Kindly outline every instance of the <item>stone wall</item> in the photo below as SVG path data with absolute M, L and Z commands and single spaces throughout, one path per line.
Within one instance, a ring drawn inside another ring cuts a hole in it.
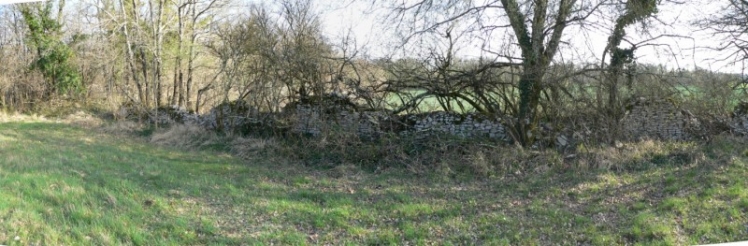
M 621 125 L 624 132 L 625 136 L 633 140 L 645 138 L 650 138 L 668 140 L 684 140 L 693 139 L 699 131 L 699 123 L 697 119 L 687 111 L 679 108 L 673 103 L 667 100 L 651 100 L 644 98 L 639 98 L 627 106 L 626 114 L 621 121 Z
M 748 115 L 739 115 L 741 116 L 734 117 L 731 122 L 730 126 L 732 129 L 734 133 L 745 136 L 748 135 Z
M 508 140 L 506 129 L 499 119 L 490 119 L 483 115 L 473 113 L 469 114 L 459 114 L 440 111 L 428 113 L 403 116 L 405 123 L 410 126 L 408 130 L 401 132 L 405 135 L 427 136 L 437 134 L 446 134 L 464 138 L 483 138 L 503 140 Z
M 332 131 L 336 131 L 340 133 L 348 133 L 355 134 L 363 138 L 370 138 L 378 136 L 389 130 L 385 126 L 391 121 L 391 117 L 385 112 L 379 111 L 363 111 L 359 112 L 352 108 L 336 106 L 332 107 L 321 105 L 297 104 L 292 115 L 292 124 L 291 131 L 297 133 L 314 136 L 318 136 L 325 132 Z
M 243 102 L 239 101 L 235 101 L 229 102 L 222 103 L 211 109 L 208 113 L 201 116 L 202 120 L 198 123 L 208 130 L 235 131 L 241 129 L 246 123 L 253 122 L 261 120 L 257 116 L 258 111 Z
M 731 116 L 730 123 L 730 127 L 733 132 L 740 135 L 748 136 L 748 102 L 742 102 L 736 106 Z
M 389 131 L 405 136 L 425 137 L 443 134 L 464 138 L 481 138 L 510 141 L 505 125 L 498 119 L 491 119 L 481 114 L 457 114 L 442 111 L 398 116 L 389 116 L 382 112 L 375 114 L 371 112 L 356 112 L 354 108 L 334 107 L 304 104 L 296 106 L 294 132 L 303 133 L 315 136 L 319 135 L 323 132 L 334 129 L 351 132 L 355 132 L 360 136 L 373 136 Z M 687 111 L 679 108 L 671 102 L 666 100 L 649 100 L 641 98 L 627 106 L 627 112 L 621 123 L 624 135 L 632 140 L 647 138 L 670 140 L 686 140 L 695 138 L 698 134 L 700 122 Z M 553 139 L 558 146 L 573 140 L 566 136 L 557 136 Z M 742 123 L 748 130 L 748 112 Z M 384 127 L 385 122 L 390 125 L 399 125 L 399 127 Z M 544 134 L 555 134 L 549 131 Z
M 315 136 L 319 136 L 324 132 L 333 131 L 353 133 L 363 138 L 376 137 L 386 132 L 417 137 L 427 137 L 442 134 L 446 134 L 464 138 L 477 138 L 475 137 L 506 140 L 507 136 L 504 126 L 497 120 L 493 120 L 478 114 L 460 114 L 448 113 L 443 111 L 408 115 L 391 115 L 384 111 L 359 111 L 349 104 L 334 103 L 322 104 L 299 104 L 295 105 L 293 114 L 292 132 Z
M 394 134 L 419 138 L 440 135 L 450 135 L 462 138 L 481 138 L 507 141 L 511 140 L 504 123 L 498 119 L 492 119 L 480 114 L 456 114 L 443 111 L 408 115 L 392 115 L 385 111 L 359 111 L 356 106 L 349 103 L 328 103 L 324 100 L 319 100 L 323 103 L 296 103 L 279 114 L 260 113 L 244 104 L 231 103 L 219 105 L 208 113 L 200 116 L 192 114 L 183 109 L 175 107 L 160 109 L 158 119 L 160 124 L 182 123 L 199 125 L 209 130 L 220 129 L 243 133 L 285 130 L 298 134 L 317 136 L 330 132 L 341 133 L 368 139 L 378 137 L 384 134 Z M 620 122 L 624 136 L 630 140 L 649 138 L 668 140 L 688 140 L 698 138 L 704 131 L 696 117 L 667 100 L 651 100 L 640 98 L 626 106 L 626 114 Z M 728 121 L 732 132 L 737 134 L 748 135 L 748 103 L 743 103 L 736 108 L 732 116 Z M 551 130 L 541 132 L 541 139 L 555 142 L 555 146 L 564 146 L 579 140 Z M 579 129 L 567 129 L 573 132 Z

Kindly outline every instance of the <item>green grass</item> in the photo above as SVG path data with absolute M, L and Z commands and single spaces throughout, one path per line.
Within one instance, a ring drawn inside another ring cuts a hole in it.
M 708 93 L 704 91 L 704 88 L 700 88 L 696 86 L 676 86 L 675 89 L 679 94 L 680 99 L 685 100 L 707 101 L 714 96 L 715 92 Z M 729 95 L 730 92 L 726 92 L 728 93 L 719 95 L 719 96 L 730 99 L 727 101 L 730 110 L 739 103 L 743 99 L 744 101 L 745 95 L 745 85 L 741 85 L 731 90 L 730 89 L 732 95 Z
M 405 101 L 426 91 L 413 89 L 396 94 L 394 93 L 388 95 L 386 102 L 390 107 L 392 109 L 402 106 L 402 100 L 405 99 Z M 693 98 L 710 97 L 706 95 L 701 88 L 694 86 L 675 86 L 674 90 L 678 92 L 676 96 L 680 97 L 681 100 L 693 100 Z M 422 112 L 443 111 L 443 109 L 436 97 L 430 96 L 422 99 L 419 105 L 417 105 L 417 109 Z M 452 107 L 455 112 L 462 113 L 474 111 L 474 107 L 468 103 L 461 99 L 450 100 L 450 107 Z M 740 102 L 739 98 L 745 98 L 745 85 L 742 85 L 732 91 L 732 100 L 729 101 L 729 110 Z M 591 87 L 582 88 L 587 91 L 583 94 L 586 96 L 593 97 L 596 93 L 595 89 Z M 579 88 L 574 87 L 566 89 L 578 96 L 584 97 Z M 464 106 L 464 110 L 460 110 L 460 102 Z
M 436 175 L 414 175 L 402 170 L 391 169 L 377 174 L 355 170 L 326 170 L 304 167 L 293 160 L 263 156 L 242 161 L 222 152 L 181 150 L 155 146 L 139 138 L 109 135 L 92 130 L 45 122 L 13 122 L 0 125 L 0 245 L 247 245 L 368 244 L 372 245 L 433 244 L 535 245 L 580 244 L 606 245 L 627 244 L 650 245 L 674 245 L 723 242 L 748 239 L 748 153 L 744 145 L 725 140 L 689 148 L 704 154 L 697 158 L 681 158 L 664 150 L 655 156 L 639 155 L 635 161 L 622 159 L 621 163 L 638 163 L 635 171 L 553 171 L 505 175 L 483 180 L 446 178 Z
M 393 93 L 389 95 L 386 99 L 386 103 L 390 106 L 391 109 L 397 108 L 402 106 L 403 99 L 407 102 L 411 98 L 419 95 L 427 91 L 425 90 L 419 90 L 414 89 L 406 91 L 397 94 Z M 417 105 L 417 109 L 421 112 L 443 111 L 444 110 L 439 102 L 435 96 L 429 96 L 422 99 L 419 105 Z M 463 113 L 468 112 L 474 111 L 474 107 L 467 102 L 461 99 L 455 99 L 450 101 L 450 107 L 457 112 Z M 464 108 L 464 110 L 460 110 L 460 102 Z

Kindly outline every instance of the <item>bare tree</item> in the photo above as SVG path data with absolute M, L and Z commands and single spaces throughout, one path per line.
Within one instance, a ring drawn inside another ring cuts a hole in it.
M 140 106 L 143 110 L 156 108 L 169 104 L 176 105 L 192 109 L 197 91 L 193 87 L 206 87 L 201 81 L 195 82 L 197 78 L 208 77 L 215 72 L 211 66 L 204 66 L 202 70 L 196 69 L 208 61 L 203 57 L 198 56 L 204 51 L 200 37 L 206 35 L 212 22 L 219 18 L 214 16 L 227 1 L 221 0 L 190 0 L 176 1 L 154 0 L 143 1 L 135 0 L 98 0 L 88 4 L 94 12 L 91 22 L 99 30 L 93 34 L 106 41 L 109 48 L 114 51 L 120 51 L 123 55 L 115 58 L 111 61 L 112 75 L 125 81 L 116 84 L 126 99 Z
M 172 95 L 170 102 L 174 105 L 184 106 L 192 110 L 192 105 L 195 64 L 199 44 L 197 40 L 199 36 L 204 34 L 208 29 L 207 27 L 212 19 L 207 16 L 215 13 L 211 12 L 224 6 L 226 1 L 216 0 L 210 0 L 202 1 L 189 0 L 175 2 L 177 24 L 176 29 L 176 51 L 174 55 L 174 64 Z M 183 63 L 185 56 L 187 60 L 186 76 L 184 70 Z M 196 112 L 199 109 L 195 107 Z
M 448 1 L 422 1 L 412 5 L 404 4 L 395 7 L 395 16 L 401 19 L 413 16 L 416 23 L 428 23 L 413 29 L 415 35 L 432 32 L 456 22 L 472 22 L 471 31 L 481 32 L 497 30 L 508 28 L 513 34 L 513 42 L 520 51 L 520 59 L 506 55 L 504 61 L 513 65 L 519 65 L 523 68 L 518 75 L 519 100 L 516 112 L 516 119 L 514 126 L 516 140 L 523 145 L 529 145 L 533 143 L 537 134 L 535 130 L 538 121 L 537 110 L 544 85 L 543 78 L 546 72 L 559 48 L 564 30 L 570 25 L 583 21 L 602 3 L 579 3 L 573 0 L 546 1 L 548 0 L 518 2 L 514 0 L 488 1 L 484 2 L 468 1 Z M 435 17 L 432 12 L 445 10 L 447 15 L 440 14 Z
M 541 100 L 550 83 L 545 76 L 568 36 L 565 31 L 573 26 L 581 27 L 594 26 L 599 29 L 602 23 L 593 23 L 605 15 L 621 16 L 615 37 L 621 36 L 624 27 L 645 17 L 651 12 L 628 11 L 641 5 L 656 7 L 657 1 L 620 1 L 606 0 L 588 1 L 566 0 L 535 0 L 531 1 L 503 0 L 470 1 L 450 0 L 439 1 L 433 0 L 424 1 L 399 3 L 394 5 L 389 19 L 395 20 L 399 28 L 405 32 L 404 39 L 406 45 L 410 42 L 426 35 L 444 34 L 451 35 L 448 31 L 457 26 L 459 33 L 453 35 L 466 36 L 470 35 L 484 41 L 484 52 L 496 57 L 490 60 L 494 67 L 516 67 L 517 85 L 517 102 L 515 108 L 513 128 L 515 140 L 525 146 L 532 145 L 538 135 L 537 129 Z M 616 51 L 621 40 L 613 37 L 608 46 L 608 51 Z M 498 42 L 503 42 L 499 49 L 493 49 L 489 46 Z M 515 50 L 519 55 L 513 55 Z M 515 95 L 504 95 L 510 97 Z
M 721 52 L 726 52 L 727 55 L 719 59 L 720 61 L 737 62 L 743 62 L 748 60 L 748 30 L 745 29 L 748 24 L 748 1 L 740 0 L 728 0 L 726 5 L 717 15 L 709 16 L 695 22 L 696 25 L 709 32 L 717 38 L 721 38 L 724 42 L 720 42 L 719 46 L 713 47 L 708 47 Z

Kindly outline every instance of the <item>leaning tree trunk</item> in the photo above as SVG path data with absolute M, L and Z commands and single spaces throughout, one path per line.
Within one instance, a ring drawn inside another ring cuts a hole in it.
M 630 48 L 625 49 L 620 47 L 621 43 L 626 35 L 625 27 L 642 21 L 646 18 L 651 17 L 657 10 L 657 0 L 640 0 L 626 2 L 626 8 L 625 13 L 616 19 L 616 23 L 611 34 L 608 39 L 608 43 L 605 52 L 610 55 L 610 63 L 606 70 L 604 78 L 606 80 L 608 88 L 608 101 L 604 111 L 607 118 L 607 122 L 610 134 L 610 142 L 621 136 L 619 121 L 624 115 L 623 106 L 620 101 L 619 81 L 623 73 L 625 65 L 630 64 L 634 61 L 634 56 L 635 46 Z

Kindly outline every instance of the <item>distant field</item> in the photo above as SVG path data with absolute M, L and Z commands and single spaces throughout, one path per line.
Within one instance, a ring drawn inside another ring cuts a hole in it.
M 397 94 L 390 94 L 386 101 L 391 107 L 389 108 L 396 108 L 402 105 L 402 98 L 406 99 L 423 93 L 426 90 L 411 90 Z M 424 98 L 418 108 L 421 112 L 439 111 L 443 110 L 435 96 Z M 694 86 L 676 86 L 675 88 L 683 99 L 686 99 L 693 96 L 699 96 L 703 97 L 705 95 L 698 95 L 702 92 L 700 89 Z M 733 97 L 736 99 L 731 102 L 730 108 L 738 104 L 741 100 L 748 101 L 748 96 L 745 90 L 748 85 L 743 85 L 733 90 Z M 473 106 L 462 100 L 453 100 L 451 106 L 460 113 L 460 108 L 457 101 L 461 101 L 465 107 L 464 112 L 470 112 L 474 110 Z M 595 93 L 596 92 L 589 88 L 587 97 L 594 97 Z M 570 90 L 571 93 L 578 93 L 578 91 Z
M 676 89 L 680 92 L 680 96 L 687 98 L 693 96 L 700 97 L 704 97 L 704 92 L 700 88 L 693 86 L 677 86 Z M 741 99 L 746 100 L 745 96 L 746 96 L 745 86 L 740 86 L 732 90 L 732 95 L 720 95 L 723 96 L 731 96 L 739 100 Z
M 0 124 L 0 245 L 294 245 L 326 244 L 415 245 L 445 244 L 462 245 L 606 245 L 629 244 L 652 245 L 682 245 L 734 241 L 748 239 L 748 150 L 744 140 L 719 137 L 709 144 L 644 142 L 602 154 L 610 167 L 594 171 L 573 171 L 574 167 L 599 162 L 603 159 L 566 159 L 564 166 L 546 168 L 541 153 L 527 153 L 535 158 L 526 163 L 539 167 L 483 179 L 435 174 L 415 175 L 404 170 L 387 170 L 378 174 L 361 171 L 354 166 L 324 170 L 305 167 L 295 160 L 258 153 L 255 158 L 241 161 L 222 151 L 188 151 L 155 146 L 138 137 L 115 136 L 57 123 L 26 121 Z
M 402 99 L 407 99 L 413 97 L 425 92 L 425 90 L 410 90 L 410 91 L 399 93 L 401 94 L 391 94 L 386 100 L 389 105 L 395 106 L 389 108 L 396 108 L 402 105 Z M 424 98 L 420 105 L 419 103 L 418 109 L 423 112 L 439 111 L 443 110 L 436 97 L 431 96 Z M 461 101 L 465 107 L 465 112 L 471 112 L 474 108 L 469 104 L 461 100 L 454 100 L 450 105 L 456 110 L 460 109 L 459 104 L 455 101 Z

